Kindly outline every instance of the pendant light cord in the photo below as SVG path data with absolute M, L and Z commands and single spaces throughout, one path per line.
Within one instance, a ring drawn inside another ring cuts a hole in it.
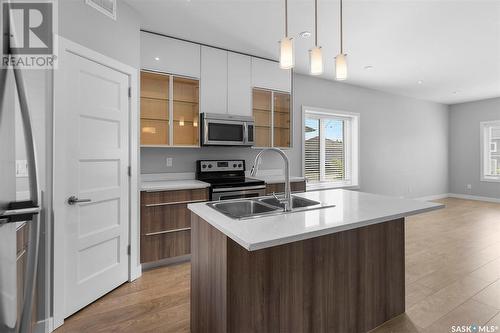
M 285 0 L 285 37 L 288 37 L 288 0 Z
M 343 0 L 340 0 L 340 53 L 343 54 Z
M 317 25 L 317 1 L 319 0 L 315 0 L 315 47 L 319 46 L 318 45 L 318 35 L 317 30 L 318 32 Z

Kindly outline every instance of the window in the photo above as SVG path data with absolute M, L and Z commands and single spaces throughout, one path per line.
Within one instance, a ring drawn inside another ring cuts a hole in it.
M 325 183 L 343 185 L 358 185 L 358 139 L 359 115 L 355 114 L 315 109 L 316 108 L 304 108 L 304 173 L 309 185 L 313 187 L 317 184 L 322 185 Z
M 500 181 L 500 121 L 481 122 L 481 165 L 481 181 Z

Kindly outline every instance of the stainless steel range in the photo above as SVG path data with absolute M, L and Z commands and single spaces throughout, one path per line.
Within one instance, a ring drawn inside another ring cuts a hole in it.
M 264 196 L 266 187 L 265 182 L 261 180 L 245 177 L 245 171 L 246 169 L 244 160 L 199 160 L 197 163 L 196 179 L 211 184 L 210 191 L 210 200 L 213 201 L 255 197 Z

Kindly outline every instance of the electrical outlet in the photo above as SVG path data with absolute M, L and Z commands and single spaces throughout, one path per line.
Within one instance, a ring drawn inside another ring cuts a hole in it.
M 467 184 L 466 187 L 467 190 L 472 190 L 472 184 Z
M 166 166 L 168 167 L 172 167 L 173 165 L 173 158 L 171 157 L 167 157 L 166 160 Z

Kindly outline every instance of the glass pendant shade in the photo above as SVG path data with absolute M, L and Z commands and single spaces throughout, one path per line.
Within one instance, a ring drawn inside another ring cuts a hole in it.
M 280 42 L 280 68 L 285 69 L 290 69 L 294 67 L 293 41 L 293 39 L 288 37 L 284 37 Z
M 310 50 L 309 49 L 310 70 L 310 74 L 313 75 L 321 75 L 323 72 L 323 65 L 322 52 L 321 47 L 315 47 Z
M 339 54 L 335 59 L 335 76 L 336 80 L 342 81 L 347 79 L 347 62 L 346 55 L 344 54 Z

